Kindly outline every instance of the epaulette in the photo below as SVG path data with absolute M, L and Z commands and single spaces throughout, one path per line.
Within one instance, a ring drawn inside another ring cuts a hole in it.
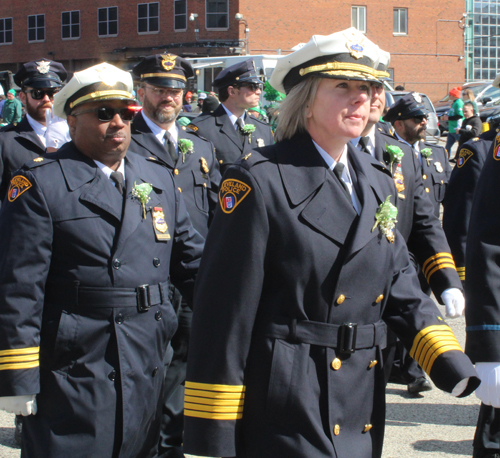
M 265 126 L 269 126 L 269 123 L 266 122 L 254 117 L 252 117 L 252 123 L 255 122 L 257 122 Z M 251 116 L 250 114 L 249 116 Z M 248 120 L 248 117 L 247 118 Z
M 392 179 L 393 178 L 390 172 L 385 165 L 385 164 L 373 161 L 371 164 L 374 168 L 385 174 Z
M 30 161 L 29 161 L 23 165 L 23 169 L 28 170 L 32 169 L 52 163 L 58 161 L 55 159 L 49 159 L 46 157 L 39 156 Z
M 254 166 L 259 163 L 269 161 L 269 158 L 263 155 L 256 151 L 252 151 L 240 157 L 235 163 L 235 164 L 240 166 L 247 170 L 249 170 Z
M 145 158 L 148 162 L 155 163 L 162 166 L 166 167 L 171 168 L 166 162 L 159 158 L 154 156 L 147 156 L 149 157 L 145 157 Z
M 198 132 L 197 133 L 198 127 L 193 125 L 194 124 L 191 124 L 187 126 L 182 126 L 182 131 L 183 129 L 186 133 L 194 135 L 198 138 L 208 142 L 210 142 L 210 140 L 209 140 L 204 137 Z M 189 126 L 192 126 L 196 128 L 196 130 L 193 129 Z
M 13 124 L 9 124 L 0 128 L 0 133 L 7 132 L 12 131 L 10 130 L 15 130 L 15 129 L 17 126 Z

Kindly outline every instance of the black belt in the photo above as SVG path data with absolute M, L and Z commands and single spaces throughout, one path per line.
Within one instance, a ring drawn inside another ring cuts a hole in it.
M 378 346 L 382 349 L 386 347 L 387 341 L 387 328 L 386 323 L 380 320 L 375 323 L 366 325 L 358 325 L 355 323 L 346 323 L 339 325 L 325 323 L 312 321 L 298 321 L 294 319 L 283 318 L 281 323 L 274 322 L 269 324 L 265 332 L 266 337 L 282 339 L 294 342 L 337 348 L 340 353 L 351 353 L 357 350 L 371 348 Z
M 97 308 L 137 307 L 139 312 L 147 312 L 152 306 L 160 304 L 168 299 L 169 295 L 169 280 L 155 285 L 141 285 L 134 288 L 87 287 L 85 286 L 80 286 L 78 281 L 72 284 L 64 284 L 50 283 L 46 285 L 45 296 L 46 302 L 74 308 L 82 307 Z

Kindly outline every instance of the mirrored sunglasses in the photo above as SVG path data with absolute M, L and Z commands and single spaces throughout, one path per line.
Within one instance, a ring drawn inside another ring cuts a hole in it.
M 39 100 L 43 99 L 46 95 L 50 98 L 48 99 L 53 99 L 54 95 L 60 91 L 59 87 L 54 89 L 34 89 L 25 91 L 26 93 L 30 93 L 32 98 L 35 100 Z
M 137 112 L 140 111 L 141 107 L 133 106 L 122 108 L 101 107 L 90 110 L 83 111 L 75 114 L 72 116 L 77 116 L 82 114 L 87 113 L 95 112 L 99 121 L 104 122 L 110 122 L 114 118 L 116 114 L 120 114 L 119 115 L 123 121 L 131 121 L 134 117 Z

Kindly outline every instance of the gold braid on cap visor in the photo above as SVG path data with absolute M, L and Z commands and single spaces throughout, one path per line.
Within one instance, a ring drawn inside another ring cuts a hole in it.
M 69 105 L 70 109 L 71 109 L 77 105 L 87 101 L 114 99 L 117 97 L 129 99 L 134 101 L 134 96 L 130 93 L 126 91 L 116 90 L 110 90 L 106 91 L 98 91 L 91 93 L 79 98 L 74 101 Z
M 141 74 L 141 78 L 147 78 L 156 77 L 169 78 L 178 79 L 183 81 L 186 82 L 187 80 L 184 76 L 174 73 L 148 73 L 144 74 Z
M 335 75 L 343 75 L 355 77 L 358 76 L 370 77 L 375 79 L 383 77 L 390 77 L 389 73 L 381 71 L 378 71 L 365 65 L 352 63 L 332 62 L 300 69 L 299 74 L 302 76 L 312 73 L 319 72 Z

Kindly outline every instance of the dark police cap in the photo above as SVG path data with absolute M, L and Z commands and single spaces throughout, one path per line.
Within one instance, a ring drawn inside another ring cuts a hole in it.
M 14 81 L 19 87 L 48 88 L 56 88 L 62 86 L 67 77 L 67 72 L 62 64 L 45 58 L 35 60 L 26 63 L 25 62 L 14 76 Z
M 194 74 L 193 68 L 189 61 L 174 54 L 155 54 L 157 55 L 148 56 L 144 58 L 133 68 L 132 72 L 143 81 L 155 86 L 173 88 L 180 88 L 184 89 L 188 78 L 192 78 Z
M 249 59 L 226 68 L 219 73 L 212 85 L 217 88 L 220 88 L 237 85 L 243 83 L 262 83 L 262 81 L 259 77 L 256 70 L 254 60 L 251 58 Z
M 398 120 L 403 120 L 421 116 L 427 116 L 429 112 L 423 104 L 420 94 L 413 92 L 408 94 L 407 94 L 394 103 L 383 118 L 384 121 L 393 123 Z

